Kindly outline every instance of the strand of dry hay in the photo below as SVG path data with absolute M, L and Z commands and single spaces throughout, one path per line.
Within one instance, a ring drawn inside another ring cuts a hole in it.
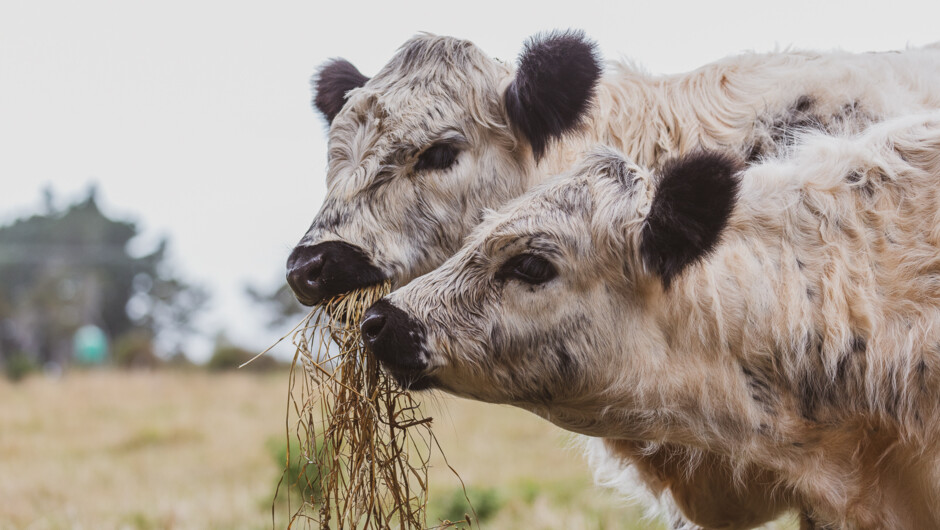
M 366 309 L 390 291 L 390 285 L 386 283 L 332 298 L 313 310 L 293 332 L 293 341 L 297 349 L 291 371 L 290 399 L 295 417 L 294 434 L 299 444 L 300 471 L 291 485 L 302 493 L 303 503 L 292 515 L 288 527 L 299 524 L 327 529 L 426 529 L 429 460 L 432 447 L 440 448 L 431 430 L 432 418 L 423 416 L 412 396 L 403 390 L 382 371 L 377 360 L 362 347 L 359 324 Z M 288 414 L 288 436 L 292 423 Z M 288 449 L 288 467 L 292 458 Z M 442 526 L 452 526 L 446 520 Z M 303 370 L 297 371 L 298 361 Z

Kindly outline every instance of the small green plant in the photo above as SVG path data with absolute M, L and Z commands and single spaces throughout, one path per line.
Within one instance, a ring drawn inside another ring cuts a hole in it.
M 535 481 L 530 479 L 524 479 L 518 483 L 516 489 L 518 490 L 518 494 L 526 504 L 532 504 L 539 495 L 542 488 L 542 485 Z
M 16 352 L 6 358 L 4 365 L 4 373 L 9 381 L 17 382 L 23 379 L 32 372 L 38 371 L 38 366 L 31 357 L 22 352 Z
M 272 439 L 269 443 L 269 449 L 281 474 L 279 478 L 281 491 L 286 488 L 287 495 L 298 495 L 305 502 L 316 504 L 322 499 L 321 483 L 320 481 L 321 473 L 326 474 L 330 470 L 318 468 L 317 461 L 329 461 L 331 459 L 309 458 L 301 452 L 296 441 L 292 439 L 289 446 L 283 439 Z M 316 450 L 319 454 L 325 450 L 322 444 L 318 443 Z
M 459 488 L 453 490 L 447 495 L 442 496 L 435 504 L 437 509 L 434 510 L 436 520 L 444 520 L 457 522 L 465 520 L 466 516 L 473 517 L 475 511 L 477 521 L 484 522 L 496 515 L 505 503 L 504 497 L 497 488 L 469 486 L 465 491 Z

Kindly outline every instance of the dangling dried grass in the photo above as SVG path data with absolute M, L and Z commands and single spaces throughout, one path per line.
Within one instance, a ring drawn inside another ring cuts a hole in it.
M 384 374 L 378 363 L 362 346 L 359 324 L 366 309 L 390 291 L 389 283 L 333 297 L 311 312 L 293 332 L 293 341 L 297 348 L 291 372 L 290 398 L 295 418 L 293 428 L 301 455 L 288 455 L 288 467 L 292 460 L 301 462 L 294 484 L 286 484 L 302 493 L 303 502 L 290 518 L 289 529 L 297 524 L 324 529 L 426 529 L 429 456 L 433 446 L 438 446 L 431 430 L 431 417 L 423 417 L 413 397 Z M 290 410 L 288 416 L 288 437 L 292 427 Z

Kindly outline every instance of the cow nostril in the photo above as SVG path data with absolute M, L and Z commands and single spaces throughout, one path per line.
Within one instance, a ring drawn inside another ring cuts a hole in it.
M 323 255 L 319 254 L 312 257 L 306 264 L 302 273 L 304 276 L 306 281 L 311 282 L 315 282 L 320 278 L 324 265 L 324 260 Z
M 311 256 L 299 256 L 290 260 L 288 267 L 287 282 L 301 303 L 308 305 L 313 305 L 319 302 L 322 296 L 321 276 L 323 272 L 325 261 L 324 256 L 318 253 Z
M 361 324 L 360 327 L 363 338 L 367 343 L 371 344 L 376 341 L 384 328 L 386 321 L 386 316 L 381 314 L 374 314 L 367 315 Z

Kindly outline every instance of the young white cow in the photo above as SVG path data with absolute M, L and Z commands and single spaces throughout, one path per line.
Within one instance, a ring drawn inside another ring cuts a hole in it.
M 458 248 L 486 208 L 496 208 L 538 183 L 544 175 L 566 170 L 589 145 L 599 142 L 615 146 L 642 164 L 657 167 L 666 156 L 701 147 L 730 149 L 753 161 L 791 143 L 794 131 L 808 127 L 837 131 L 859 129 L 873 121 L 919 109 L 940 107 L 940 48 L 930 48 L 887 54 L 865 54 L 793 52 L 743 55 L 719 61 L 688 74 L 652 77 L 627 64 L 615 64 L 605 76 L 594 46 L 579 33 L 568 32 L 533 38 L 520 57 L 518 68 L 490 58 L 470 42 L 425 34 L 409 40 L 378 74 L 369 80 L 343 59 L 325 64 L 317 77 L 315 103 L 330 123 L 328 195 L 311 228 L 288 260 L 288 280 L 300 300 L 311 305 L 329 296 L 387 279 L 399 286 L 439 265 Z M 730 470 L 715 461 L 702 476 L 681 477 L 668 470 L 674 451 L 667 448 L 657 454 L 636 456 L 644 482 L 652 486 L 666 480 L 686 513 L 696 512 L 703 522 L 752 521 L 777 511 L 775 498 L 759 516 L 741 514 L 739 499 L 719 487 L 730 481 Z
M 808 136 L 789 158 L 767 161 L 742 171 L 732 156 L 694 153 L 653 172 L 639 168 L 607 147 L 593 152 L 568 175 L 539 188 L 487 218 L 458 253 L 438 269 L 397 290 L 367 311 L 361 328 L 368 345 L 402 384 L 443 390 L 469 398 L 521 406 L 569 430 L 601 438 L 609 462 L 647 442 L 668 443 L 718 453 L 746 476 L 754 467 L 765 470 L 782 502 L 803 509 L 807 523 L 858 529 L 940 529 L 940 249 L 940 112 L 885 122 L 856 137 Z M 685 460 L 672 465 L 695 476 L 695 463 Z

